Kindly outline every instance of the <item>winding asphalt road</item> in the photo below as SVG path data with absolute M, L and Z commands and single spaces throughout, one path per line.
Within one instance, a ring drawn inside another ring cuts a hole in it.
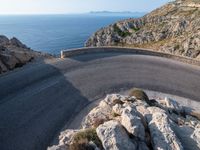
M 82 109 L 92 101 L 103 97 L 108 93 L 117 92 L 122 90 L 126 90 L 132 87 L 137 87 L 176 95 L 200 101 L 200 68 L 168 59 L 152 56 L 137 55 L 122 53 L 98 53 L 76 56 L 71 58 L 61 59 L 57 59 L 52 62 L 33 63 L 16 70 L 0 76 L 0 150 L 41 150 L 46 149 L 48 145 L 61 128 L 77 114 Z

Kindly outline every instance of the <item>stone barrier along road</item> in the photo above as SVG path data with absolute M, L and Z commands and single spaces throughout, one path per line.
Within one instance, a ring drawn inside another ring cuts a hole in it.
M 0 75 L 0 150 L 45 150 L 49 144 L 64 125 L 69 122 L 87 105 L 96 99 L 103 98 L 106 94 L 117 93 L 120 91 L 125 91 L 133 87 L 142 88 L 180 96 L 200 101 L 200 68 L 195 66 L 164 58 L 144 55 L 134 55 L 126 53 L 112 52 L 101 52 L 75 56 L 63 59 L 56 59 L 50 62 L 31 63 L 8 73 Z
M 144 55 L 158 56 L 161 57 L 168 58 L 182 62 L 194 65 L 200 66 L 200 61 L 196 60 L 186 57 L 174 55 L 167 53 L 160 52 L 151 50 L 152 49 L 146 49 L 134 48 L 130 48 L 112 47 L 85 47 L 83 48 L 73 49 L 65 50 L 61 51 L 61 58 L 71 57 L 74 56 L 79 55 L 92 53 L 105 52 L 117 52 L 130 53 Z

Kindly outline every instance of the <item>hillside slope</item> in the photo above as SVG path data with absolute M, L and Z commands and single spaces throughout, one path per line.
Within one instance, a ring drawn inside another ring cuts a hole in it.
M 155 10 L 141 18 L 135 19 L 129 19 L 118 22 L 107 27 L 101 29 L 92 35 L 88 40 L 85 45 L 86 47 L 97 46 L 119 46 L 147 48 L 174 54 L 177 55 L 188 56 L 188 57 L 200 59 L 200 0 L 178 0 L 169 3 Z

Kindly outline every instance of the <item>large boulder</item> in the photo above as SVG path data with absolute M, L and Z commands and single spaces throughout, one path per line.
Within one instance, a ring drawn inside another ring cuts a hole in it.
M 192 137 L 197 143 L 199 148 L 200 148 L 200 125 L 196 127 L 192 135 Z
M 161 109 L 153 107 L 151 107 L 147 109 L 151 112 L 150 113 L 147 119 L 148 121 L 148 125 L 150 132 L 151 135 L 153 148 L 156 150 L 183 150 L 183 148 L 179 140 L 173 131 L 170 125 L 170 123 L 168 117 L 165 112 Z
M 81 125 L 83 129 L 94 127 L 96 127 L 101 124 L 104 123 L 104 122 L 109 120 L 111 115 L 112 109 L 105 101 L 101 101 L 99 105 L 90 111 L 90 112 L 83 120 Z
M 142 121 L 138 114 L 138 113 L 134 108 L 128 107 L 124 109 L 122 114 L 121 117 L 121 123 L 126 129 L 129 133 L 143 141 L 145 141 L 145 129 L 143 125 Z
M 9 43 L 9 39 L 5 36 L 4 35 L 0 35 L 0 45 L 7 45 Z
M 48 54 L 45 54 L 38 52 L 32 50 L 25 45 L 16 38 L 13 38 L 9 40 L 8 38 L 4 36 L 0 36 L 0 73 L 7 72 L 5 71 L 11 70 L 17 67 L 20 67 L 30 61 L 35 58 L 41 57 L 42 58 L 48 57 L 48 58 L 52 57 Z
M 119 122 L 115 121 L 112 120 L 112 121 L 107 122 L 101 125 L 96 129 L 98 137 L 99 137 L 105 150 L 136 150 L 137 146 L 131 141 L 125 130 Z
M 119 94 L 110 94 L 109 96 L 108 94 L 104 100 L 108 105 L 113 106 L 116 104 L 123 104 L 126 99 L 128 99 L 128 97 L 127 96 L 123 96 Z
M 27 46 L 17 39 L 17 38 L 14 37 L 10 39 L 10 44 L 17 47 L 24 48 L 29 48 Z

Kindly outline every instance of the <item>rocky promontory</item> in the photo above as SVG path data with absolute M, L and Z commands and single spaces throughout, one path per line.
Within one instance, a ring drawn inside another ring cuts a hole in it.
M 59 137 L 59 144 L 48 148 L 50 150 L 122 150 L 184 150 L 182 149 L 191 150 L 198 150 L 200 147 L 200 114 L 189 108 L 181 105 L 176 101 L 166 97 L 165 99 L 150 99 L 145 92 L 139 89 L 132 89 L 128 95 L 113 94 L 109 95 L 99 103 L 97 107 L 93 108 L 83 120 L 80 129 L 73 130 L 69 129 L 62 132 Z
M 85 46 L 88 47 L 111 46 L 117 46 L 147 48 L 157 51 L 160 51 L 173 54 L 178 55 L 186 56 L 192 58 L 200 59 L 200 0 L 176 0 L 165 5 L 155 10 L 141 18 L 123 20 L 101 29 L 92 35 L 86 43 Z
M 35 58 L 44 57 L 50 56 L 50 55 L 39 52 L 34 51 L 29 48 L 24 44 L 18 40 L 18 39 L 14 37 L 14 38 L 9 39 L 5 36 L 1 35 L 0 38 L 0 74 L 4 72 L 6 72 L 13 69 L 17 67 L 19 67 L 29 62 Z

